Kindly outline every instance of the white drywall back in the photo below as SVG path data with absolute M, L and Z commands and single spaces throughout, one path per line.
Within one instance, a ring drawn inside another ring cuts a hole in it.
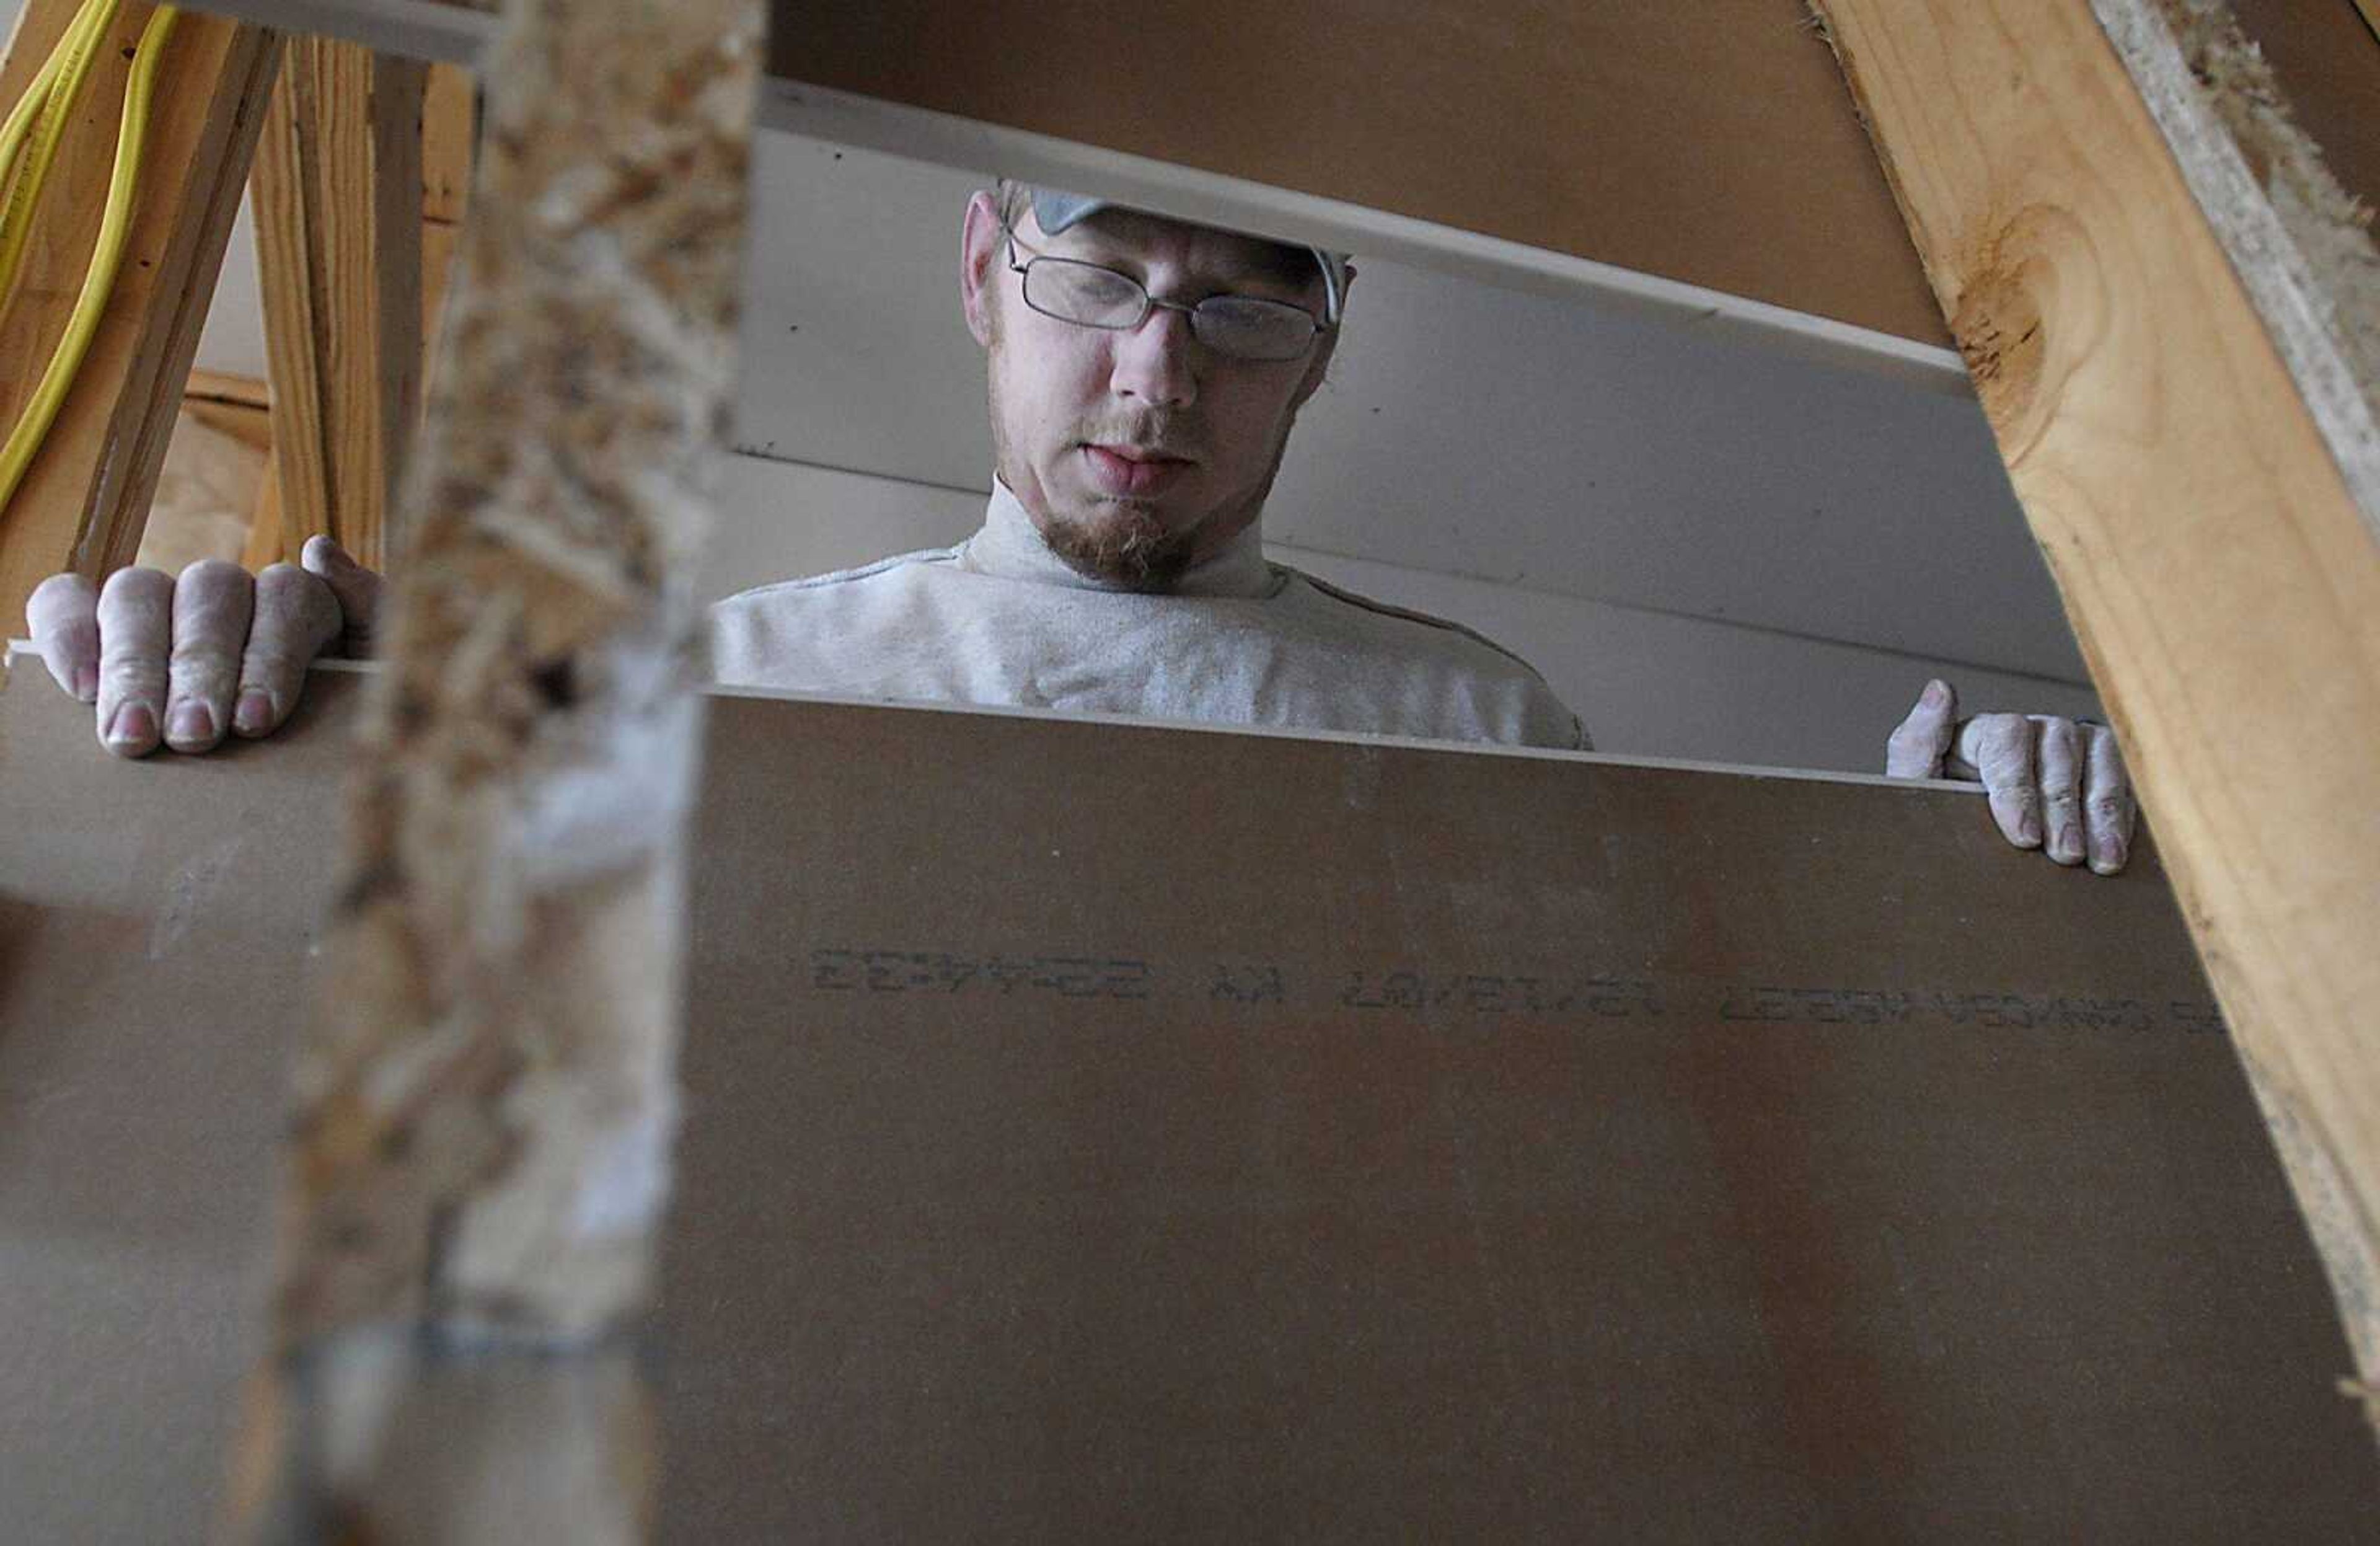
M 1274 558 L 1364 594 L 1462 622 L 1529 659 L 1586 722 L 1599 749 L 1615 753 L 1880 773 L 1884 740 L 1931 675 L 1943 675 L 1961 690 L 1962 706 L 2083 715 L 2098 712 L 2087 688 L 1698 618 L 1629 608 L 1493 582 L 1270 544 Z M 722 519 L 708 551 L 701 585 L 706 601 L 783 578 L 854 566 L 891 554 L 951 544 L 981 521 L 982 495 L 746 456 L 729 456 L 722 464 Z

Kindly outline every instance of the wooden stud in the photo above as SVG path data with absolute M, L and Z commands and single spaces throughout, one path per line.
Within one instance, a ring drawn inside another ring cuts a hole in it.
M 169 39 L 143 152 L 143 172 L 121 269 L 72 390 L 0 520 L 0 615 L 13 630 L 34 585 L 65 568 L 96 578 L 133 559 L 178 408 L 281 50 L 277 33 L 211 17 L 185 13 Z M 114 158 L 128 57 L 153 7 L 133 0 L 120 9 L 54 168 L 13 301 L 0 320 L 0 424 L 14 425 L 61 332 L 83 281 Z M 73 16 L 71 0 L 31 0 L 20 13 L 0 76 L 0 99 L 15 101 Z
M 451 64 L 429 65 L 423 97 L 421 157 L 423 187 L 422 215 L 427 220 L 459 225 L 468 211 L 476 124 L 475 81 L 469 71 Z
M 2183 164 L 2222 147 L 2170 143 L 2147 102 L 2191 75 L 2168 32 L 2162 67 L 2148 35 L 2165 18 L 2155 0 L 2095 0 L 2106 31 L 2085 0 L 1824 0 L 1831 35 L 2102 693 L 2116 721 L 2192 930 L 2329 1268 L 2367 1392 L 2380 1370 L 2380 1050 L 2371 1031 L 2380 964 L 2380 549 L 2311 399 L 2328 390 L 2296 379 L 2254 298 L 2292 289 L 2286 254 L 2224 247 L 2232 220 L 2202 216 Z M 2110 30 L 2145 52 L 2130 73 Z M 2286 225 L 2268 209 L 2259 228 L 2286 243 Z M 2350 379 L 2330 397 L 2343 412 L 2358 395 Z
M 183 399 L 183 412 L 186 418 L 234 437 L 257 449 L 270 452 L 272 438 L 266 384 L 260 380 L 194 369 L 190 373 Z
M 425 382 L 434 382 L 441 344 L 443 310 L 447 291 L 453 282 L 462 231 L 460 225 L 426 219 L 422 227 L 422 285 L 423 370 Z
M 674 1132 L 684 833 L 701 736 L 698 614 L 691 583 L 734 370 L 735 321 L 761 16 L 754 0 L 695 0 L 677 6 L 519 0 L 491 70 L 489 152 L 410 505 L 410 530 L 362 723 L 345 890 L 330 933 L 327 997 L 299 1053 L 272 1379 L 249 1407 L 235 1474 L 245 1527 L 277 1539 L 624 1540 L 641 1535 L 651 1513 L 653 1443 L 631 1341 L 648 1297 Z
M 275 418 L 275 458 L 287 541 L 293 547 L 316 533 L 331 535 L 369 567 L 384 565 L 386 526 L 420 408 L 420 126 L 424 67 L 341 41 L 294 38 L 257 155 L 252 185 L 259 267 Z
M 250 517 L 248 539 L 241 556 L 242 566 L 253 573 L 289 557 L 283 542 L 277 469 L 268 448 L 268 456 L 259 486 L 256 504 Z
M 423 108 L 422 152 L 424 187 L 422 241 L 423 371 L 426 382 L 436 365 L 442 310 L 468 204 L 477 128 L 476 86 L 470 74 L 458 67 L 441 64 L 430 67 Z
M 194 369 L 188 372 L 184 394 L 186 398 L 252 408 L 262 412 L 270 408 L 270 389 L 268 383 L 256 378 L 201 369 Z

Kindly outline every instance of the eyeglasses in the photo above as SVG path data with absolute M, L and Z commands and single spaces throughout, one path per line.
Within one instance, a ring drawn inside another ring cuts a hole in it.
M 1240 360 L 1280 362 L 1302 358 L 1326 328 L 1308 310 L 1291 304 L 1250 296 L 1219 295 L 1190 304 L 1154 298 L 1140 281 L 1120 271 L 1080 261 L 1036 253 L 1021 265 L 1015 257 L 1020 243 L 1012 226 L 1002 225 L 1010 247 L 1008 267 L 1023 278 L 1023 298 L 1032 310 L 1069 323 L 1126 333 L 1137 329 L 1154 309 L 1184 312 L 1196 341 L 1219 355 Z

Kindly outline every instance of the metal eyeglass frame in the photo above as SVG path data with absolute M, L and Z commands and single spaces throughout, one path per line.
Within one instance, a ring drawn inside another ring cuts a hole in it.
M 1262 297 L 1225 294 L 1190 304 L 1162 299 L 1151 294 L 1145 283 L 1122 271 L 1085 261 L 1036 251 L 1019 238 L 1013 226 L 1004 218 L 998 223 L 1009 248 L 1007 268 L 1027 283 L 1019 286 L 1026 305 L 1037 313 L 1068 324 L 1105 331 L 1132 332 L 1144 324 L 1152 310 L 1162 309 L 1180 312 L 1188 319 L 1194 338 L 1220 357 L 1242 363 L 1290 364 L 1311 354 L 1314 340 L 1333 328 L 1304 307 Z M 1142 296 L 1142 308 L 1130 323 L 1108 323 L 1087 322 L 1050 311 L 1030 301 L 1027 274 L 1033 264 L 1045 262 L 1088 269 L 1113 275 L 1133 286 Z M 1304 318 L 1313 329 L 1298 353 L 1278 357 L 1235 354 L 1211 344 L 1198 332 L 1198 309 L 1218 298 L 1271 307 Z M 1018 264 L 1015 254 L 1020 248 L 1031 256 L 1026 263 Z

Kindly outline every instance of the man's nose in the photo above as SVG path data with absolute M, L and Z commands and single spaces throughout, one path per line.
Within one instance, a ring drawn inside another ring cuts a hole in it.
M 1197 347 L 1186 312 L 1154 306 L 1138 329 L 1114 335 L 1111 388 L 1119 395 L 1138 399 L 1153 407 L 1187 407 L 1196 400 L 1197 384 L 1193 356 Z

